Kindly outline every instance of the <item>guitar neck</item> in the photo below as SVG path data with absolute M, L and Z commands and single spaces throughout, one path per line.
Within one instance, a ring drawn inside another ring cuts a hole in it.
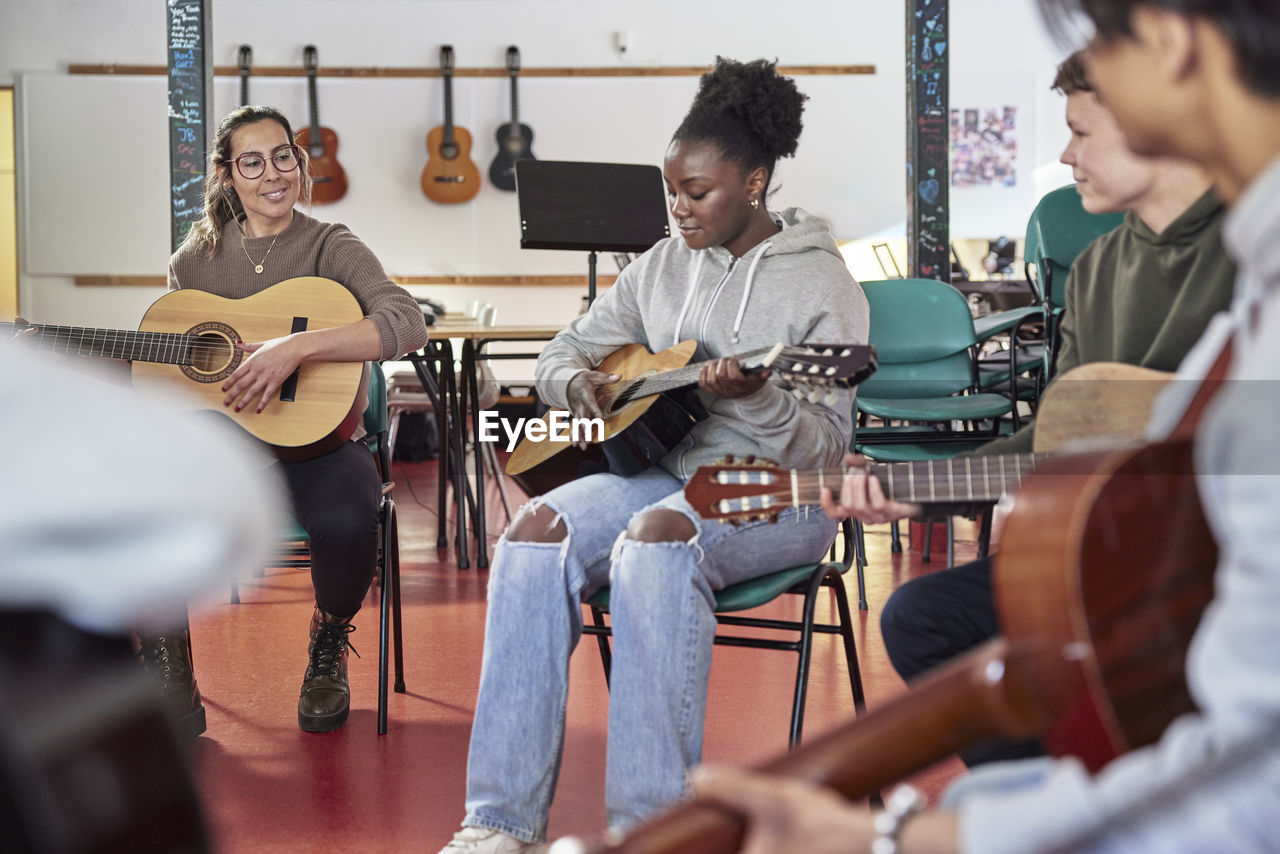
M 309 153 L 315 157 L 324 156 L 324 146 L 320 130 L 320 121 L 318 116 L 317 78 L 316 69 L 309 69 L 308 74 L 310 126 Z
M 631 400 L 680 389 L 697 384 L 702 367 L 713 360 L 706 360 L 644 377 L 633 381 L 623 394 L 626 399 Z M 776 347 L 765 347 L 736 356 L 744 372 L 750 372 L 758 370 L 766 364 L 766 358 Z
M 445 70 L 442 75 L 444 83 L 444 122 L 443 143 L 452 146 L 455 142 L 454 126 L 452 115 L 452 72 Z
M 241 106 L 248 105 L 249 101 L 248 89 L 249 79 L 249 70 L 242 68 L 240 72 L 240 102 Z
M 518 112 L 517 79 L 517 74 L 513 71 L 510 78 L 511 125 L 509 131 L 509 138 L 512 140 L 519 140 L 521 136 L 520 131 Z
M 993 502 L 1018 489 L 1024 479 L 1046 455 L 1010 454 L 923 461 L 869 464 L 865 469 L 878 479 L 889 499 L 910 503 L 950 503 Z M 792 472 L 789 489 L 791 504 L 818 504 L 822 489 L 829 488 L 837 492 L 848 467 Z M 786 485 L 786 472 L 781 472 L 780 484 Z
M 191 365 L 193 336 L 187 333 L 145 332 L 48 325 L 28 326 L 12 323 L 0 323 L 0 328 L 8 334 L 25 329 L 35 329 L 32 333 L 22 339 L 24 343 L 31 343 L 43 349 L 68 355 L 119 359 L 180 365 Z

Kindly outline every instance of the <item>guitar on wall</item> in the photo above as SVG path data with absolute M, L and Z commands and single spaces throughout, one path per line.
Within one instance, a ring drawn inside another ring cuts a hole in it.
M 317 83 L 318 53 L 315 46 L 309 45 L 304 48 L 304 62 L 308 79 L 309 125 L 297 131 L 294 142 L 308 151 L 313 184 L 312 201 L 318 204 L 336 203 L 347 193 L 348 183 L 345 171 L 337 158 L 338 136 L 331 128 L 321 126 L 318 113 Z
M 354 295 L 338 282 L 316 277 L 299 277 L 282 282 L 242 299 L 228 299 L 187 288 L 166 293 L 148 308 L 137 331 L 131 331 L 16 323 L 0 323 L 0 329 L 35 329 L 21 341 L 69 355 L 131 360 L 132 383 L 139 393 L 164 396 L 193 408 L 220 412 L 260 441 L 272 446 L 276 456 L 289 461 L 306 460 L 334 450 L 350 438 L 368 403 L 358 399 L 365 368 L 362 362 L 306 362 L 284 383 L 277 398 L 260 414 L 251 406 L 238 413 L 223 405 L 222 383 L 248 355 L 235 346 L 236 341 L 262 341 L 310 329 L 328 328 L 358 321 L 364 316 Z
M 492 184 L 502 190 L 516 191 L 515 161 L 525 159 L 535 159 L 531 149 L 533 133 L 529 126 L 520 122 L 518 116 L 517 80 L 520 68 L 520 58 L 517 46 L 509 46 L 506 53 L 506 64 L 510 77 L 511 121 L 501 125 L 496 132 L 498 151 L 489 168 L 489 176 Z
M 601 387 L 597 392 L 604 418 L 603 436 L 597 442 L 606 442 L 622 433 L 644 415 L 663 394 L 697 385 L 703 362 L 688 364 L 698 344 L 692 338 L 653 355 L 639 343 L 624 346 L 607 356 L 596 369 L 622 377 L 617 382 Z M 737 356 L 745 372 L 770 370 L 788 380 L 797 392 L 807 392 L 813 400 L 838 385 L 853 386 L 874 372 L 877 362 L 874 348 L 868 345 L 832 344 L 790 347 L 779 344 Z M 513 451 L 505 469 L 508 474 L 516 475 L 544 462 L 573 445 L 568 439 L 535 441 L 525 438 Z M 552 410 L 541 418 L 548 426 L 553 417 L 567 417 L 567 413 Z
M 444 124 L 430 130 L 425 141 L 429 157 L 421 175 L 421 186 L 425 195 L 433 201 L 444 204 L 454 204 L 470 201 L 480 190 L 480 173 L 470 156 L 472 141 L 470 131 L 453 123 L 452 80 L 454 65 L 454 53 L 451 45 L 443 45 L 440 51 L 440 60 L 444 89 Z
M 242 44 L 238 50 L 238 63 L 240 79 L 240 92 L 239 103 L 241 107 L 249 104 L 249 80 L 252 61 L 252 48 L 246 44 Z

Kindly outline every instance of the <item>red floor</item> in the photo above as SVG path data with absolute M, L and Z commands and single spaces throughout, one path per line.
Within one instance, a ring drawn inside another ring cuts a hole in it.
M 351 639 L 364 658 L 350 660 L 353 706 L 349 723 L 337 733 L 303 734 L 296 725 L 296 697 L 306 662 L 307 628 L 313 603 L 309 575 L 298 570 L 274 570 L 242 584 L 240 606 L 214 600 L 192 618 L 196 670 L 208 717 L 208 730 L 193 747 L 194 765 L 215 847 L 222 852 L 370 851 L 436 851 L 448 840 L 463 816 L 466 755 L 483 642 L 485 571 L 455 569 L 452 549 L 436 550 L 435 463 L 396 464 L 404 606 L 407 694 L 391 694 L 388 734 L 376 735 L 377 601 L 370 596 Z M 795 664 L 794 654 L 717 646 L 712 669 L 704 754 L 706 761 L 748 765 L 785 751 Z M 604 827 L 603 782 L 607 694 L 594 641 L 588 637 L 573 656 L 565 754 L 549 835 L 597 835 Z M 897 583 L 942 565 L 942 555 L 923 565 L 918 552 L 891 556 L 886 525 L 867 532 L 870 565 L 866 572 L 870 610 L 862 614 L 858 658 L 871 706 L 903 689 L 885 656 L 876 626 L 879 609 Z M 819 637 L 815 643 L 805 727 L 808 738 L 847 720 L 852 713 L 846 669 L 837 637 Z M 953 759 L 921 775 L 916 782 L 934 794 L 963 767 Z M 973 557 L 973 528 L 962 524 L 958 529 L 957 562 Z M 786 597 L 761 610 L 771 616 L 798 616 L 798 597 Z M 504 520 L 496 490 L 490 487 L 487 506 L 496 526 Z M 856 603 L 856 580 L 846 578 L 851 601 Z M 520 490 L 508 482 L 508 491 L 515 502 Z

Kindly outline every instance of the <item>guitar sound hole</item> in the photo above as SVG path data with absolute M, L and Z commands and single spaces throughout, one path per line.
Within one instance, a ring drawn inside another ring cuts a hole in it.
M 188 362 L 182 366 L 183 373 L 192 380 L 202 383 L 218 382 L 230 376 L 242 360 L 243 354 L 234 347 L 234 340 L 238 337 L 234 330 L 224 324 L 213 322 L 202 324 L 191 331 L 194 337 L 190 346 Z

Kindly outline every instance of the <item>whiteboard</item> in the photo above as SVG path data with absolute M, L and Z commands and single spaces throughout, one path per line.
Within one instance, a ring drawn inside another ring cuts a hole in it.
M 160 275 L 167 269 L 169 235 L 167 85 L 165 76 L 74 75 L 47 73 L 19 77 L 22 198 L 23 271 L 35 275 Z M 391 275 L 583 274 L 586 253 L 520 249 L 517 197 L 485 183 L 475 199 L 462 205 L 439 205 L 424 198 L 418 181 L 427 158 L 425 135 L 442 120 L 443 85 L 439 78 L 322 78 L 317 82 L 321 122 L 339 133 L 338 159 L 346 170 L 351 189 L 338 203 L 303 209 L 320 219 L 345 223 L 373 249 Z M 778 163 L 771 209 L 798 205 L 829 219 L 838 238 L 852 238 L 901 223 L 904 215 L 905 133 L 900 90 L 886 93 L 884 78 L 863 75 L 797 76 L 796 80 L 808 97 L 798 157 Z M 533 153 L 541 159 L 661 164 L 662 156 L 697 87 L 696 77 L 538 78 L 520 79 L 520 119 L 534 129 Z M 473 132 L 472 158 L 484 176 L 498 148 L 495 130 L 509 119 L 509 82 L 502 78 L 454 78 L 454 121 Z M 250 100 L 280 107 L 298 129 L 308 121 L 305 76 L 250 78 Z M 237 105 L 239 78 L 217 76 L 214 83 L 214 116 L 220 118 Z

